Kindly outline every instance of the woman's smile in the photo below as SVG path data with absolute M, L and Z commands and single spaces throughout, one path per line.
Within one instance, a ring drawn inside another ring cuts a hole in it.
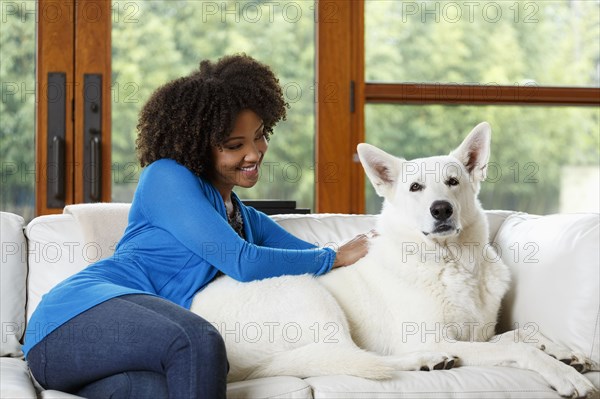
M 229 197 L 232 190 L 235 186 L 247 188 L 254 186 L 259 179 L 261 163 L 268 147 L 268 143 L 264 131 L 264 125 L 262 119 L 254 112 L 250 110 L 243 110 L 238 114 L 233 130 L 227 139 L 213 149 L 214 170 L 210 177 L 211 182 L 219 191 L 226 201 Z

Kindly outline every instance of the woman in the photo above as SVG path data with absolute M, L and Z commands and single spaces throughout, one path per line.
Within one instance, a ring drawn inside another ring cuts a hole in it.
M 289 274 L 324 274 L 332 268 L 352 264 L 367 252 L 366 237 L 360 236 L 335 251 L 314 246 L 290 235 L 264 214 L 243 205 L 233 191 L 234 186 L 251 187 L 258 181 L 260 165 L 267 150 L 269 137 L 278 121 L 285 118 L 286 107 L 281 88 L 270 68 L 245 55 L 224 57 L 215 63 L 203 60 L 198 71 L 164 85 L 155 92 L 141 112 L 138 127 L 137 149 L 141 165 L 146 167 L 142 173 L 133 199 L 127 228 L 112 257 L 99 261 L 59 284 L 44 297 L 29 322 L 24 350 L 33 375 L 44 388 L 70 392 L 90 398 L 115 397 L 225 398 L 228 366 L 223 339 L 212 325 L 188 310 L 194 295 L 222 273 L 241 282 Z

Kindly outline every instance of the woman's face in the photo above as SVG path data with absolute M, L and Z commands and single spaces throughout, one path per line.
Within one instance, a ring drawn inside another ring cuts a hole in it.
M 248 188 L 255 185 L 259 177 L 259 168 L 268 147 L 263 122 L 257 114 L 250 110 L 243 110 L 237 116 L 233 130 L 225 141 L 219 146 L 213 147 L 212 152 L 214 167 L 210 180 L 213 185 L 218 189 L 224 198 L 228 198 L 230 193 L 234 186 Z

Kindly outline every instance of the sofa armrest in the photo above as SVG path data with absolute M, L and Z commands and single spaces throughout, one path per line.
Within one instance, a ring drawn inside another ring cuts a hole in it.
M 21 216 L 5 212 L 0 212 L 1 261 L 0 266 L 0 284 L 2 295 L 0 303 L 0 310 L 2 333 L 2 338 L 0 342 L 0 356 L 22 357 L 20 340 L 24 332 L 25 318 L 26 294 L 27 262 L 27 243 L 23 232 L 24 220 Z
M 517 328 L 527 328 L 528 333 L 538 330 L 550 339 L 571 349 L 585 354 L 595 361 L 599 362 L 600 322 L 600 253 L 598 245 L 600 241 L 600 214 L 566 214 L 543 216 L 516 214 L 508 217 L 499 230 L 495 242 L 502 258 L 512 271 L 511 289 L 504 299 L 500 325 L 501 332 Z

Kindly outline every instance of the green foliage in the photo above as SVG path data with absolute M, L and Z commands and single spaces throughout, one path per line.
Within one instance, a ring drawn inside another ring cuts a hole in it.
M 34 136 L 35 108 L 35 14 L 30 13 L 35 9 L 34 2 L 22 2 L 28 6 L 7 9 L 3 3 L 0 9 L 0 81 L 2 98 L 0 104 L 0 209 L 14 212 L 22 215 L 27 219 L 32 219 L 34 210 L 35 158 Z

